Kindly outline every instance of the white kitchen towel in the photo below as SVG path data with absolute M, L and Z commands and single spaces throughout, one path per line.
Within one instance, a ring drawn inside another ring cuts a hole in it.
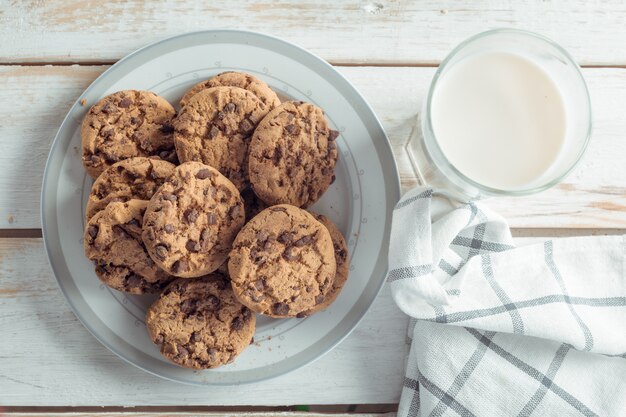
M 506 220 L 479 204 L 454 205 L 439 192 L 419 187 L 405 194 L 394 210 L 390 242 L 388 279 L 395 302 L 411 319 L 407 341 L 410 347 L 399 410 L 399 416 L 581 416 L 626 416 L 626 236 L 581 237 L 550 240 L 515 248 Z

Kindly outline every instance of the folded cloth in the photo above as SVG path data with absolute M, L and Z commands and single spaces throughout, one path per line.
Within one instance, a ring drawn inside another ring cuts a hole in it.
M 390 242 L 388 279 L 394 299 L 402 311 L 411 317 L 407 341 L 410 346 L 398 416 L 526 416 L 530 415 L 587 416 L 626 416 L 626 236 L 580 237 L 551 240 L 526 246 L 515 247 L 506 221 L 480 204 L 453 204 L 443 193 L 418 187 L 404 195 L 394 210 Z

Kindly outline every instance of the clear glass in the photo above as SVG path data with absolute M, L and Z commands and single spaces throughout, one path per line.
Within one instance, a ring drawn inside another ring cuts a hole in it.
M 467 40 L 456 47 L 441 64 L 434 76 L 421 113 L 417 118 L 407 148 L 411 161 L 421 183 L 447 191 L 451 197 L 463 201 L 469 201 L 492 196 L 519 196 L 540 192 L 560 182 L 576 165 L 584 153 L 591 135 L 591 108 L 588 90 L 579 67 L 569 54 L 557 44 L 543 36 L 526 31 L 511 29 L 498 29 L 481 33 Z M 511 190 L 491 188 L 470 179 L 453 166 L 447 159 L 439 146 L 433 130 L 431 118 L 431 100 L 439 79 L 458 62 L 470 56 L 489 52 L 504 52 L 513 53 L 529 59 L 546 71 L 556 84 L 562 95 L 566 113 L 566 136 L 557 160 L 543 176 L 540 184 L 535 184 L 528 188 Z

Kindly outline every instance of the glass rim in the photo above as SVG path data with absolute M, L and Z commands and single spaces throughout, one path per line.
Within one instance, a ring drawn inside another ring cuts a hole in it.
M 592 131 L 592 111 L 589 90 L 584 78 L 580 67 L 570 54 L 561 46 L 545 36 L 527 30 L 508 28 L 500 28 L 482 32 L 472 36 L 457 45 L 445 58 L 440 64 L 432 79 L 429 89 L 426 102 L 426 113 L 425 124 L 434 139 L 431 144 L 455 175 L 465 182 L 478 189 L 479 192 L 495 196 L 520 196 L 534 194 L 548 189 L 559 183 L 573 171 L 581 160 L 588 146 Z M 483 38 L 503 33 L 516 34 L 531 37 L 544 42 L 557 50 L 574 69 L 584 90 L 588 112 L 587 129 L 584 140 L 577 155 L 570 166 L 550 181 L 535 187 L 510 190 L 491 187 L 482 184 L 468 177 L 457 169 L 447 158 L 437 142 L 431 119 L 431 105 L 433 94 L 443 70 L 447 67 L 448 63 L 462 50 L 470 44 Z

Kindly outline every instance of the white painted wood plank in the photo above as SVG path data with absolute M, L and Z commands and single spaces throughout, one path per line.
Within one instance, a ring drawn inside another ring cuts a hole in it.
M 626 50 L 623 46 L 626 40 L 626 8 L 621 0 L 591 1 L 496 1 L 471 2 L 460 0 L 442 1 L 382 0 L 355 1 L 315 0 L 311 1 L 283 0 L 249 2 L 245 0 L 216 0 L 209 2 L 182 2 L 174 0 L 139 0 L 95 3 L 84 0 L 0 2 L 0 55 L 2 62 L 47 61 L 113 61 L 148 43 L 188 31 L 230 28 L 260 31 L 284 38 L 307 48 L 331 61 L 367 63 L 438 63 L 453 46 L 473 34 L 492 28 L 508 27 L 523 28 L 543 33 L 560 43 L 581 62 L 587 64 L 626 64 Z
M 487 204 L 505 216 L 514 228 L 626 228 L 626 120 L 623 116 L 623 110 L 626 106 L 626 69 L 608 69 L 591 68 L 583 70 L 593 96 L 594 132 L 589 149 L 581 164 L 565 182 L 551 190 L 537 195 L 515 199 L 491 199 Z M 39 228 L 39 195 L 44 164 L 53 138 L 66 112 L 88 84 L 107 67 L 103 66 L 0 66 L 0 229 Z M 404 189 L 414 186 L 417 178 L 403 149 L 434 72 L 433 68 L 363 67 L 338 67 L 340 71 L 362 92 L 382 121 L 393 145 Z
M 127 364 L 106 349 L 80 324 L 63 299 L 45 258 L 41 239 L 12 239 L 0 239 L 0 327 L 2 334 L 0 345 L 0 404 L 4 406 L 130 406 L 183 405 L 269 405 L 320 404 L 381 404 L 398 402 L 403 375 L 407 319 L 393 303 L 388 287 L 384 289 L 362 322 L 346 340 L 318 361 L 282 377 L 261 383 L 227 387 L 195 387 L 162 380 Z
M 342 413 L 323 413 L 281 412 L 247 412 L 242 411 L 222 412 L 187 412 L 183 413 L 177 412 L 137 412 L 129 411 L 127 412 L 89 412 L 91 413 L 62 412 L 46 413 L 45 417 L 245 417 L 330 417 L 388 417 L 395 416 L 397 413 L 352 413 L 348 414 Z M 2 415 L 5 417 L 42 417 L 41 413 L 8 412 Z

